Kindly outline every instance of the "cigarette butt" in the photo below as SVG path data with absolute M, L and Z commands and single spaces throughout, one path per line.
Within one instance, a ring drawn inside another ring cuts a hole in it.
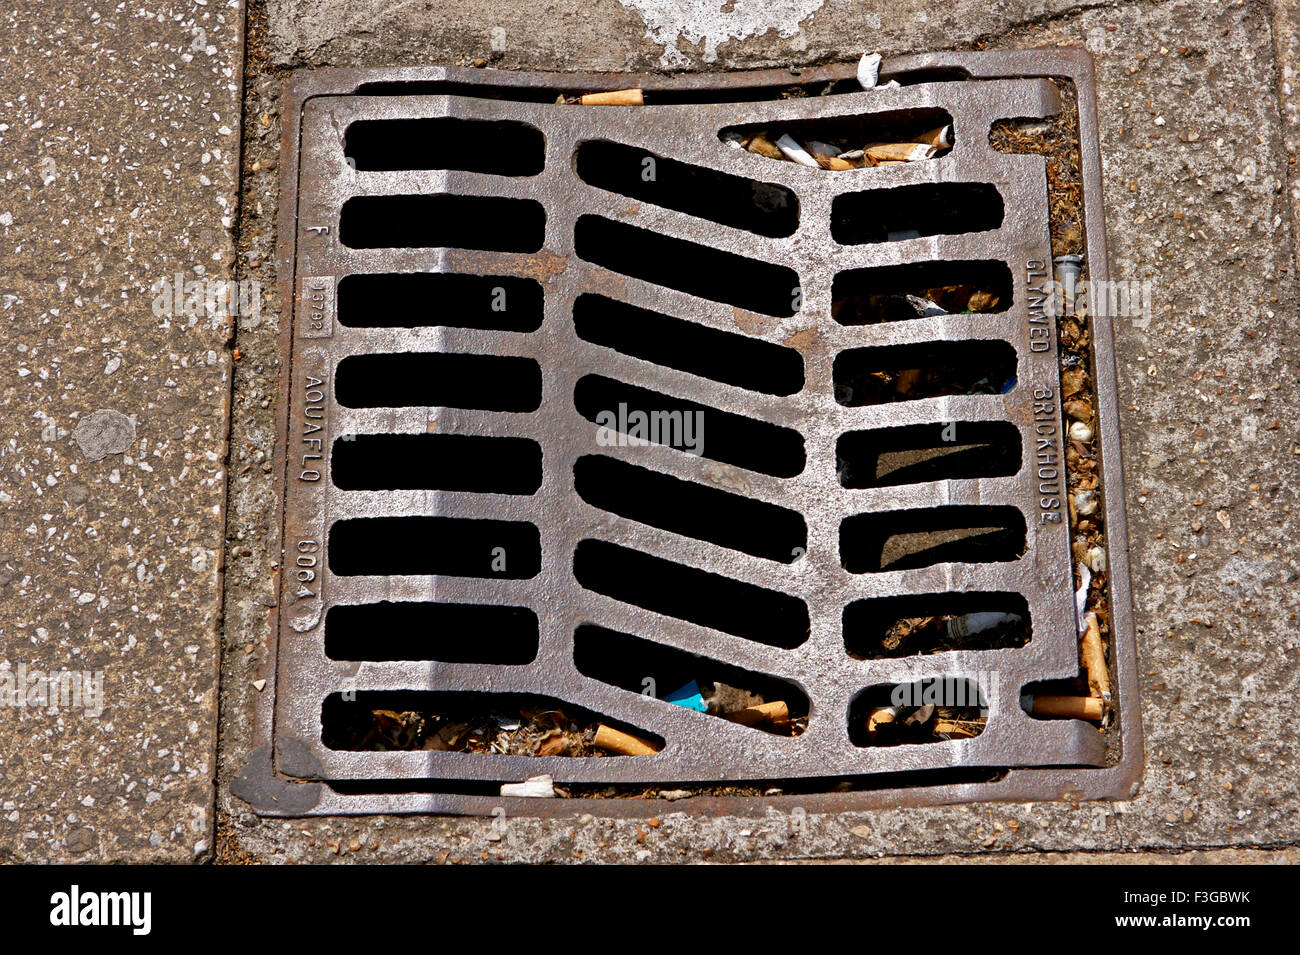
M 780 149 L 768 139 L 764 133 L 758 133 L 742 143 L 748 151 L 773 159 L 783 159 L 784 155 Z
M 917 141 L 934 147 L 939 150 L 952 147 L 952 128 L 950 124 L 945 126 L 929 131 L 917 137 Z
M 865 149 L 866 154 L 877 161 L 894 161 L 911 162 L 931 159 L 935 156 L 936 146 L 920 143 L 888 143 L 869 146 Z
M 1105 700 L 1110 698 L 1110 678 L 1101 639 L 1098 619 L 1094 613 L 1086 614 L 1087 628 L 1081 641 L 1080 650 L 1081 661 L 1087 674 L 1090 696 Z
M 848 160 L 838 157 L 827 157 L 827 163 L 826 168 L 833 170 L 844 170 L 856 168 L 856 164 Z
M 1103 718 L 1104 704 L 1102 700 L 1090 697 L 1081 697 L 1044 695 L 1032 697 L 1032 711 L 1035 715 L 1076 718 L 1098 722 Z
M 587 94 L 580 97 L 578 102 L 582 105 L 597 106 L 627 106 L 644 104 L 643 91 L 638 88 Z
M 783 701 L 774 701 L 748 707 L 728 713 L 723 714 L 727 720 L 749 726 L 753 726 L 767 722 L 783 722 L 789 719 L 788 705 Z
M 598 728 L 594 738 L 594 744 L 598 747 L 623 755 L 634 756 L 651 755 L 658 752 L 658 748 L 642 738 L 611 728 L 602 724 Z
M 778 138 L 776 145 L 786 158 L 801 165 L 811 168 L 820 168 L 818 162 L 791 136 L 785 134 Z

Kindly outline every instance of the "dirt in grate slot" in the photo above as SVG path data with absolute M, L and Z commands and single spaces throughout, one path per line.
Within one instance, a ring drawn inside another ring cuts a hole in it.
M 1067 474 L 1067 502 L 1076 594 L 1083 594 L 1082 615 L 1095 614 L 1102 666 L 1089 666 L 1086 624 L 1081 627 L 1081 675 L 1068 689 L 1083 695 L 1101 696 L 1106 705 L 1103 728 L 1107 729 L 1111 755 L 1117 755 L 1112 684 L 1105 665 L 1114 670 L 1113 652 L 1107 660 L 1112 634 L 1107 568 L 1107 543 L 1100 472 L 1096 390 L 1092 352 L 1093 341 L 1088 290 L 1089 266 L 1086 255 L 1077 94 L 1072 82 L 1055 79 L 1063 104 L 1059 114 L 1046 121 L 1004 121 L 994 124 L 990 134 L 990 145 L 1002 152 L 1035 154 L 1045 156 L 1053 256 L 1079 256 L 1081 261 L 1076 294 L 1055 296 L 1061 372 L 1060 396 L 1065 419 L 1064 452 Z M 1058 266 L 1056 280 L 1064 282 Z

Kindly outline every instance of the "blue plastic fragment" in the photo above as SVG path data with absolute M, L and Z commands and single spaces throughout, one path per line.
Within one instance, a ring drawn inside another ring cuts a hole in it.
M 693 680 L 664 697 L 665 701 L 700 712 L 707 712 L 708 708 L 703 699 L 696 681 Z
M 1017 376 L 1013 376 L 1005 381 L 1001 388 L 1001 394 L 1007 394 L 1015 388 L 1017 384 Z

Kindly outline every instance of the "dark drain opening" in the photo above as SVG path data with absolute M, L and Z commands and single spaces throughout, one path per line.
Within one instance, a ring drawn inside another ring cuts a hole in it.
M 632 734 L 656 751 L 665 745 L 661 737 L 562 700 L 533 694 L 386 691 L 357 691 L 351 700 L 336 692 L 326 697 L 322 706 L 322 741 L 329 749 L 348 751 L 426 750 L 491 755 L 537 757 L 593 757 L 612 758 L 623 755 L 594 745 L 597 730 L 601 725 Z
M 1022 452 L 1020 431 L 1012 423 L 999 421 L 977 422 L 961 421 L 849 432 L 841 435 L 837 443 L 837 471 L 841 484 L 847 488 L 869 488 L 948 480 L 967 480 L 1015 475 L 1020 469 Z
M 542 480 L 542 452 L 538 442 L 521 438 L 427 434 L 386 434 L 346 435 L 334 441 L 331 459 L 331 474 L 334 485 L 342 490 L 375 490 L 420 489 L 527 495 L 537 492 Z
M 478 276 L 449 273 L 381 273 L 347 275 L 339 281 L 337 311 L 339 323 L 348 327 L 369 328 L 391 327 L 410 328 L 438 326 L 521 332 L 531 332 L 540 327 L 543 317 L 543 292 L 540 283 L 532 279 L 506 276 Z
M 514 177 L 536 175 L 543 170 L 545 146 L 543 134 L 536 128 L 523 122 L 503 120 L 487 121 L 441 117 L 435 118 L 366 120 L 352 122 L 345 132 L 344 153 L 357 171 L 458 170 Z
M 952 117 L 946 110 L 934 108 L 919 108 L 872 113 L 863 115 L 771 123 L 748 124 L 728 126 L 720 130 L 718 135 L 722 140 L 745 139 L 762 132 L 773 144 L 786 133 L 802 144 L 810 140 L 842 145 L 846 149 L 859 149 L 871 144 L 915 142 L 925 134 L 952 124 Z
M 1013 298 L 1013 278 L 1007 263 L 994 260 L 968 260 L 964 261 L 935 261 L 850 270 L 837 273 L 832 283 L 832 315 L 840 325 L 859 325 L 908 320 L 945 314 L 1004 312 L 1011 307 Z
M 775 505 L 730 493 L 602 456 L 583 456 L 574 465 L 576 493 L 593 506 L 645 524 L 771 560 L 789 564 L 807 548 L 806 528 L 802 515 Z
M 345 519 L 334 523 L 329 532 L 329 568 L 338 576 L 377 575 L 437 575 L 513 579 L 533 578 L 540 570 L 540 534 L 533 524 L 521 522 L 438 517 L 408 516 Z
M 604 140 L 591 140 L 579 144 L 575 158 L 577 174 L 588 184 L 604 190 L 731 227 L 773 238 L 789 236 L 796 230 L 798 223 L 798 200 L 794 193 L 785 187 L 724 173 L 657 155 L 647 150 Z
M 591 215 L 583 215 L 575 225 L 575 251 L 580 258 L 611 271 L 706 299 L 777 317 L 787 317 L 794 314 L 801 295 L 798 273 L 791 269 Z
M 386 195 L 356 196 L 346 200 L 340 213 L 339 241 L 349 248 L 416 248 L 447 247 L 491 251 L 532 253 L 541 249 L 545 236 L 546 213 L 541 203 L 528 199 L 439 194 L 435 195 Z
M 753 728 L 777 735 L 796 735 L 804 729 L 802 721 L 809 709 L 807 696 L 792 683 L 763 674 L 756 673 L 600 626 L 584 625 L 577 628 L 574 639 L 575 665 L 582 674 L 628 691 L 668 700 L 681 700 L 674 705 L 689 705 L 692 697 L 708 708 L 703 714 L 719 718 L 745 719 L 763 712 L 753 708 L 785 703 L 787 717 L 773 721 L 754 719 Z
M 803 358 L 796 350 L 736 333 L 723 331 L 638 307 L 599 295 L 583 294 L 575 300 L 573 311 L 576 332 L 580 338 L 653 363 L 762 393 L 784 396 L 800 392 L 804 383 Z
M 452 663 L 473 663 L 497 665 L 523 665 L 535 659 L 539 644 L 539 625 L 536 613 L 524 607 L 426 602 L 385 602 L 334 606 L 327 612 L 325 624 L 325 656 L 335 660 L 380 661 L 425 660 Z
M 832 238 L 844 245 L 897 241 L 934 235 L 975 233 L 1000 228 L 1004 217 L 1004 205 L 998 190 L 992 185 L 981 183 L 940 183 L 840 194 L 832 202 Z
M 1024 646 L 1031 639 L 1031 622 L 1027 601 L 1022 594 L 1002 592 L 962 592 L 871 598 L 849 603 L 843 612 L 843 632 L 846 651 L 856 659 L 899 658 L 958 650 L 967 651 L 990 650 Z
M 573 399 L 580 414 L 597 425 L 595 444 L 636 446 L 648 443 L 663 444 L 698 455 L 776 477 L 793 477 L 802 471 L 806 462 L 802 435 L 796 431 L 591 374 L 577 381 Z
M 542 383 L 540 367 L 534 359 L 521 357 L 426 352 L 351 355 L 338 364 L 335 384 L 336 398 L 342 406 L 357 408 L 384 407 L 449 407 L 507 412 L 533 412 L 540 406 Z
M 1014 347 L 1004 340 L 987 340 L 945 341 L 907 345 L 852 349 L 841 352 L 834 361 L 833 372 L 836 401 L 847 406 L 861 406 L 955 395 L 1008 393 L 1016 384 L 1017 359 Z
M 840 526 L 840 550 L 843 567 L 853 574 L 914 569 L 942 563 L 1006 562 L 1018 559 L 1025 552 L 1026 524 L 1019 510 L 1012 506 L 952 505 L 891 512 L 860 514 L 844 519 Z
M 662 559 L 603 541 L 585 540 L 578 544 L 574 558 L 574 574 L 582 587 L 634 606 L 771 646 L 788 649 L 801 645 L 809 636 L 810 621 L 806 605 L 798 598 Z
M 961 677 L 938 677 L 905 684 L 887 684 L 870 687 L 856 697 L 850 707 L 848 719 L 850 740 L 855 746 L 864 747 L 927 744 L 972 738 L 984 732 L 987 715 L 987 698 L 977 683 Z

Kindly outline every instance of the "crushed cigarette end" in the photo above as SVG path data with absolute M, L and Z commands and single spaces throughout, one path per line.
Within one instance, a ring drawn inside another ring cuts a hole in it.
M 642 738 L 612 728 L 602 724 L 598 728 L 593 741 L 596 746 L 622 755 L 633 756 L 651 755 L 657 753 L 660 749 Z
M 730 721 L 751 727 L 766 723 L 777 723 L 789 721 L 789 713 L 787 704 L 783 701 L 774 701 L 755 705 L 723 714 L 724 718 Z
M 857 78 L 860 85 L 865 89 L 874 89 L 878 82 L 879 72 L 883 57 L 877 53 L 866 53 L 860 59 L 857 70 Z
M 776 146 L 786 158 L 801 165 L 812 168 L 822 168 L 815 158 L 788 134 L 784 134 L 776 141 Z
M 885 143 L 867 146 L 864 151 L 868 157 L 879 162 L 893 161 L 909 162 L 929 160 L 934 157 L 937 151 L 935 146 L 925 143 Z
M 555 795 L 552 775 L 546 774 L 528 778 L 525 782 L 503 784 L 500 789 L 500 796 L 511 796 L 535 798 L 553 798 Z
M 1109 701 L 1111 695 L 1109 674 L 1101 639 L 1099 622 L 1095 613 L 1087 613 L 1086 618 L 1086 630 L 1080 645 L 1080 654 L 1082 663 L 1086 672 L 1091 696 Z

